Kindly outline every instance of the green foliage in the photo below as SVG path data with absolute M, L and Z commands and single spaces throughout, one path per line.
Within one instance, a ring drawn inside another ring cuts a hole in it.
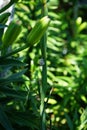
M 79 0 L 75 1 L 63 0 L 48 0 L 48 15 L 51 20 L 51 22 L 48 28 L 47 41 L 47 60 L 46 58 L 47 66 L 47 85 L 45 99 L 46 121 L 46 125 L 47 129 L 54 130 L 87 130 L 87 44 L 87 28 L 86 15 L 84 15 L 87 9 L 86 5 Z M 41 74 L 42 68 L 41 64 L 42 60 L 41 48 L 40 50 L 41 43 L 36 44 L 26 49 L 27 41 L 26 39 L 35 24 L 37 20 L 41 18 L 41 11 L 43 7 L 42 1 L 36 0 L 37 1 L 27 0 L 20 1 L 15 4 L 15 8 L 14 23 L 21 23 L 22 30 L 19 35 L 17 39 L 13 43 L 15 44 L 10 44 L 10 48 L 5 48 L 3 52 L 2 47 L 3 43 L 2 37 L 4 36 L 4 29 L 7 28 L 6 21 L 8 20 L 9 14 L 3 20 L 1 14 L 0 17 L 1 20 L 0 25 L 0 83 L 0 129 L 5 130 L 3 129 L 10 130 L 20 130 L 18 129 L 25 130 L 40 130 L 40 114 L 41 90 L 42 83 Z
M 84 130 L 86 130 L 87 126 L 87 107 L 83 112 L 80 119 L 81 120 L 81 124 L 79 129 L 82 130 L 84 127 Z

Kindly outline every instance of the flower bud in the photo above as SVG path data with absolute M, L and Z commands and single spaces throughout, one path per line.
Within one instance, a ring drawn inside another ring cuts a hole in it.
M 27 40 L 27 44 L 30 45 L 30 46 L 36 44 L 34 43 L 38 43 L 46 31 L 49 25 L 50 21 L 50 19 L 46 16 L 42 18 L 38 21 L 37 22 L 29 34 L 28 33 Z
M 11 22 L 8 27 L 2 39 L 3 45 L 2 43 L 3 48 L 6 48 L 10 46 L 10 45 L 14 43 L 21 31 L 21 26 L 19 24 L 12 22 Z

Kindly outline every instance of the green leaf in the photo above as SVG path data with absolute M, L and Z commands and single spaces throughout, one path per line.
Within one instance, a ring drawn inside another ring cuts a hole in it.
M 0 91 L 5 94 L 3 95 L 6 96 L 12 97 L 18 99 L 26 99 L 27 93 L 27 91 L 15 90 L 11 88 L 7 87 L 0 87 Z
M 81 130 L 84 128 L 85 128 L 85 127 L 87 124 L 87 107 L 83 112 L 80 118 L 81 122 L 80 129 Z
M 0 60 L 0 66 L 26 66 L 26 64 L 18 60 L 13 59 L 9 58 L 10 59 L 4 59 Z
M 1 78 L 0 81 L 0 86 L 9 84 L 9 83 L 13 82 L 17 81 L 15 82 L 20 81 L 24 81 L 22 77 L 22 76 L 27 70 L 28 69 L 24 69 L 23 71 L 13 74 L 10 76 L 6 78 Z
M 7 116 L 1 107 L 0 108 L 0 121 L 1 125 L 6 129 L 4 130 L 13 130 L 12 126 Z
M 65 116 L 67 120 L 68 125 L 70 129 L 71 130 L 73 130 L 73 123 L 70 117 L 66 112 L 65 115 Z
M 10 114 L 10 119 L 15 123 L 16 123 L 21 126 L 27 126 L 32 128 L 30 129 L 36 130 L 34 129 L 38 129 L 38 120 L 39 122 L 38 117 L 37 118 L 34 114 L 27 111 L 25 112 L 16 112 L 15 110 L 12 114 L 12 112 L 8 112 L 9 116 Z M 13 113 L 14 113 L 14 114 L 13 115 Z

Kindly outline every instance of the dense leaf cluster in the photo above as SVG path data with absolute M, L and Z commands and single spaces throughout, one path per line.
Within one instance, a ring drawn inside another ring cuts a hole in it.
M 46 122 L 47 130 L 86 130 L 87 128 L 87 77 L 87 21 L 86 23 L 87 17 L 86 13 L 87 9 L 87 4 L 86 0 L 76 0 L 72 1 L 66 0 L 47 0 L 48 8 L 48 15 L 51 20 L 50 27 L 49 25 L 47 36 L 47 48 L 46 52 L 47 56 L 47 87 L 45 100 Z M 0 20 L 0 82 L 0 129 L 3 130 L 20 130 L 18 129 L 25 130 L 40 130 L 40 99 L 41 101 L 40 88 L 42 84 L 41 75 L 42 67 L 40 63 L 42 61 L 41 52 L 41 48 L 40 50 L 41 43 L 37 44 L 26 49 L 13 55 L 15 53 L 8 53 L 13 51 L 17 48 L 21 48 L 22 46 L 27 44 L 26 38 L 29 33 L 32 29 L 36 22 L 41 16 L 41 12 L 43 5 L 41 0 L 34 0 L 36 1 L 28 0 L 22 0 L 24 1 L 19 0 L 15 5 L 14 22 L 21 24 L 22 32 L 21 30 L 20 34 L 13 44 L 10 45 L 9 48 L 2 50 L 2 46 L 3 42 L 2 40 L 4 33 L 4 28 L 7 28 L 6 22 L 9 16 L 5 17 L 2 23 Z

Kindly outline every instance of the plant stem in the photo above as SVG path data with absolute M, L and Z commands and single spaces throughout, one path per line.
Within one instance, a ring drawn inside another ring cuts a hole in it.
M 40 88 L 41 98 L 40 112 L 41 122 L 41 130 L 46 130 L 46 121 L 45 106 L 45 102 L 44 102 L 47 86 L 47 72 L 46 57 L 46 49 L 47 37 L 46 33 L 45 33 L 41 40 L 41 48 L 42 58 L 44 62 L 43 66 L 42 67 L 42 83 Z M 42 6 L 43 4 L 42 9 L 42 17 L 45 16 L 47 16 L 48 12 L 47 14 L 47 5 L 46 0 L 42 0 Z

